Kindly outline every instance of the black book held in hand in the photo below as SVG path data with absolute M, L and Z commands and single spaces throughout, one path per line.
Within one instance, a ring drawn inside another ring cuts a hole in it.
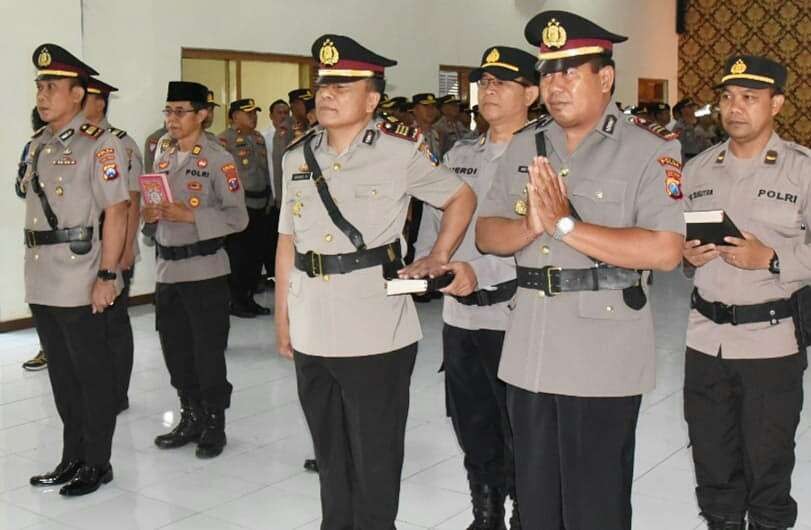
M 417 294 L 436 291 L 448 286 L 454 280 L 454 274 L 447 273 L 443 275 L 435 278 L 411 279 L 393 279 L 386 282 L 387 295 Z
M 684 212 L 684 218 L 686 225 L 686 241 L 699 240 L 703 245 L 712 243 L 716 245 L 730 245 L 723 239 L 729 236 L 743 239 L 743 235 L 724 210 L 708 210 L 704 211 L 696 211 Z

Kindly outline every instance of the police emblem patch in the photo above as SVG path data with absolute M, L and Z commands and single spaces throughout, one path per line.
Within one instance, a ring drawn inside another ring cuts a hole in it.
M 681 185 L 682 177 L 681 173 L 679 171 L 671 170 L 665 170 L 666 178 L 665 180 L 666 192 L 668 196 L 675 200 L 679 200 L 683 197 Z
M 108 181 L 116 179 L 120 174 L 118 168 L 116 164 L 107 164 L 103 166 L 103 173 L 104 179 Z
M 221 169 L 226 179 L 227 185 L 230 192 L 237 192 L 240 188 L 240 183 L 235 164 L 228 164 L 224 165 Z

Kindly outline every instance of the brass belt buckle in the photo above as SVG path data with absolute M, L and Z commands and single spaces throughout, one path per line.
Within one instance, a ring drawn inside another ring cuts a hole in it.
M 552 284 L 552 273 L 556 271 L 559 272 L 563 269 L 560 267 L 547 267 L 546 273 L 547 285 L 548 289 L 547 294 L 549 296 L 554 296 L 561 293 L 563 291 L 554 291 Z
M 35 236 L 34 231 L 30 230 L 25 230 L 24 233 L 25 239 L 25 243 L 28 248 L 32 248 L 36 246 Z
M 313 277 L 319 276 L 323 276 L 323 264 L 322 255 L 318 253 L 311 251 L 310 259 L 311 269 Z

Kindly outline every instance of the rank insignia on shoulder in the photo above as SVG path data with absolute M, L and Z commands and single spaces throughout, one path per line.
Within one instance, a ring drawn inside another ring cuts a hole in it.
M 305 139 L 312 138 L 316 132 L 316 128 L 314 127 L 298 138 L 289 143 L 285 149 L 287 151 L 292 149 L 302 144 Z
M 765 156 L 764 163 L 771 165 L 775 165 L 778 159 L 778 155 L 777 151 L 773 150 L 768 150 Z
M 374 142 L 377 136 L 377 134 L 374 130 L 368 129 L 364 134 L 364 138 L 363 136 L 362 142 L 367 145 L 373 145 Z
M 126 131 L 113 127 L 109 127 L 108 131 L 120 139 L 122 139 L 127 136 L 127 135 Z
M 103 134 L 104 130 L 89 123 L 84 123 L 80 128 L 80 132 L 89 137 L 94 138 L 98 138 Z
M 681 185 L 682 181 L 682 176 L 680 171 L 674 170 L 665 170 L 666 176 L 665 182 L 666 192 L 669 197 L 675 200 L 679 200 L 683 197 Z
M 240 188 L 240 183 L 236 167 L 232 162 L 228 164 L 224 165 L 221 169 L 226 179 L 227 187 L 230 192 L 237 192 Z
M 440 163 L 436 155 L 432 152 L 427 143 L 423 140 L 420 144 L 418 148 L 426 157 L 431 163 L 435 167 L 439 167 Z
M 420 134 L 420 130 L 418 128 L 409 126 L 404 123 L 399 121 L 395 122 L 387 121 L 379 123 L 378 128 L 385 134 L 406 140 L 416 142 Z
M 609 134 L 613 134 L 617 120 L 615 116 L 609 114 L 606 118 L 602 128 L 603 132 Z
M 191 152 L 195 156 L 199 155 L 202 151 L 202 148 L 199 144 L 194 146 Z
M 658 124 L 637 116 L 630 116 L 627 121 L 667 141 L 678 139 L 678 134 L 672 132 Z
M 115 180 L 120 174 L 118 169 L 117 164 L 105 164 L 103 167 L 103 174 L 104 180 L 108 181 Z
M 663 166 L 668 166 L 678 169 L 676 170 L 681 170 L 683 166 L 681 162 L 671 157 L 664 156 L 658 159 L 659 164 Z
M 31 138 L 37 138 L 42 135 L 45 130 L 46 130 L 48 126 L 46 125 L 45 125 L 40 128 L 33 134 Z
M 721 151 L 717 156 L 715 160 L 716 165 L 717 164 L 720 164 L 724 162 L 726 154 L 726 152 L 725 151 Z

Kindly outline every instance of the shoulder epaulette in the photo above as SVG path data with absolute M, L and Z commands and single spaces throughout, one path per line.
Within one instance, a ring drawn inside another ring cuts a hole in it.
M 97 139 L 104 133 L 104 129 L 100 128 L 89 123 L 84 123 L 80 128 L 80 132 L 85 135 L 92 138 Z
M 316 131 L 316 127 L 313 127 L 304 134 L 299 138 L 291 142 L 285 149 L 285 151 L 291 150 L 301 144 L 305 139 L 309 139 L 314 135 Z
M 552 120 L 551 116 L 547 114 L 539 117 L 530 121 L 522 127 L 513 133 L 515 135 L 520 133 L 531 128 L 536 129 L 542 128 L 549 124 Z
M 785 142 L 785 145 L 789 148 L 807 157 L 811 157 L 811 149 L 802 145 L 792 142 Z
M 127 136 L 127 132 L 123 130 L 113 127 L 109 127 L 107 130 L 114 135 L 120 139 L 122 139 Z
M 385 134 L 413 142 L 416 142 L 421 132 L 419 128 L 410 126 L 400 121 L 383 121 L 378 124 L 378 128 Z
M 666 141 L 674 140 L 678 138 L 678 134 L 671 131 L 657 123 L 649 121 L 643 118 L 636 116 L 632 116 L 628 118 L 629 122 L 661 138 Z
M 32 136 L 31 138 L 34 139 L 39 137 L 40 136 L 41 136 L 48 126 L 49 125 L 45 125 L 37 130 Z

